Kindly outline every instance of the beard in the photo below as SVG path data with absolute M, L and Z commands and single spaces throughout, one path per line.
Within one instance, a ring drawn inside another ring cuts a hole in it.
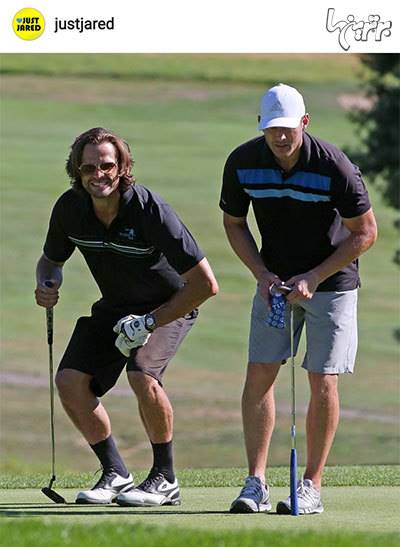
M 119 184 L 119 176 L 112 178 L 108 176 L 104 176 L 100 178 L 92 178 L 82 184 L 84 189 L 92 198 L 99 199 L 109 198 L 112 195 L 118 190 Z

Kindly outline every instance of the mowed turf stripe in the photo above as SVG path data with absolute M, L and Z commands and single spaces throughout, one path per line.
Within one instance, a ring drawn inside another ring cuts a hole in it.
M 398 512 L 399 487 L 327 487 L 323 489 L 323 500 L 325 512 L 319 515 L 309 515 L 296 518 L 289 515 L 265 514 L 238 515 L 229 513 L 230 502 L 238 495 L 238 488 L 182 488 L 182 506 L 148 508 L 120 507 L 114 504 L 106 506 L 82 506 L 73 504 L 76 494 L 76 489 L 61 489 L 57 491 L 69 502 L 66 506 L 52 503 L 38 490 L 4 490 L 0 492 L 0 512 L 3 517 L 11 518 L 19 523 L 33 517 L 49 524 L 67 524 L 78 523 L 84 525 L 100 523 L 115 525 L 140 524 L 167 528 L 174 527 L 216 531 L 236 531 L 256 529 L 272 532 L 293 534 L 308 531 L 337 533 L 350 534 L 355 532 L 376 534 L 395 533 L 399 531 Z M 277 502 L 288 495 L 288 488 L 271 488 L 271 497 L 274 509 Z
M 400 465 L 356 465 L 354 466 L 329 466 L 324 469 L 324 486 L 400 486 Z M 247 473 L 246 468 L 193 468 L 178 470 L 178 477 L 181 487 L 206 487 L 241 486 Z M 36 488 L 40 489 L 48 484 L 49 473 L 21 473 L 5 472 L 0 474 L 0 489 Z M 93 473 L 73 473 L 59 472 L 55 488 L 82 488 L 91 487 L 97 480 Z M 272 487 L 289 486 L 289 471 L 288 466 L 283 467 L 273 467 L 268 469 L 268 482 Z M 140 471 L 134 474 L 135 482 L 139 483 L 144 479 L 147 473 L 146 471 Z M 304 469 L 299 466 L 299 475 Z
M 66 525 L 27 521 L 17 523 L 3 522 L 0 529 L 2 533 L 0 541 L 1 546 L 17 545 L 21 547 L 38 547 L 76 545 L 80 547 L 108 547 L 112 545 L 135 547 L 216 547 L 260 547 L 271 544 L 275 547 L 293 547 L 295 541 L 296 547 L 374 547 L 378 546 L 393 547 L 398 546 L 398 538 L 396 534 L 387 534 L 347 533 L 336 532 L 332 533 L 302 532 L 291 534 L 258 530 L 243 530 L 236 532 L 218 532 L 185 530 L 173 528 L 166 529 L 132 524 L 121 525 L 115 524 L 85 526 L 77 524 L 70 524 Z

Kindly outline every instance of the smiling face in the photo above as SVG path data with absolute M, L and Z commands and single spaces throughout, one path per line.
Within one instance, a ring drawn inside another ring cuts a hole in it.
M 117 192 L 119 184 L 118 161 L 117 150 L 111 142 L 103 142 L 99 144 L 86 144 L 82 152 L 81 165 L 81 179 L 83 187 L 93 199 L 104 199 L 108 198 Z M 94 166 L 92 172 L 87 173 L 91 169 L 86 166 Z
M 302 119 L 298 127 L 294 128 L 278 127 L 271 127 L 263 130 L 266 142 L 275 157 L 276 160 L 283 169 L 287 171 L 291 169 L 298 161 L 303 140 L 303 130 L 307 127 L 309 120 L 307 113 Z

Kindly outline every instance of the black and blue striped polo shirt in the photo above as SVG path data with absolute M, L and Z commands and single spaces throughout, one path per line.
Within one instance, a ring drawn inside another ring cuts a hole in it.
M 229 156 L 225 165 L 220 203 L 221 209 L 228 214 L 237 217 L 246 217 L 251 202 L 258 227 L 261 235 L 261 256 L 267 268 L 284 280 L 312 269 L 326 259 L 349 234 L 341 218 L 354 218 L 368 211 L 371 207 L 368 195 L 358 167 L 351 163 L 345 154 L 336 147 L 320 139 L 304 133 L 300 157 L 294 168 L 287 173 L 278 165 L 263 136 L 255 138 L 237 147 Z M 359 286 L 358 261 L 355 261 L 320 284 L 318 291 L 351 290 Z
M 106 228 L 95 215 L 89 195 L 83 196 L 71 189 L 60 196 L 53 209 L 43 253 L 51 260 L 64 263 L 72 254 L 76 247 L 80 250 L 100 290 L 102 297 L 96 308 L 121 310 L 121 314 L 143 314 L 155 309 L 169 299 L 183 284 L 181 275 L 196 265 L 204 256 L 191 234 L 168 204 L 158 194 L 136 184 L 121 195 L 119 213 L 110 226 Z

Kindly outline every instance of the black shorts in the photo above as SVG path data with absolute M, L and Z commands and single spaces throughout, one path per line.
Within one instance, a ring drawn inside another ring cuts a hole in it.
M 162 376 L 169 362 L 176 353 L 179 346 L 193 325 L 198 314 L 197 309 L 183 317 L 156 329 L 149 339 L 147 344 L 132 350 L 128 359 L 115 346 L 116 335 L 113 331 L 113 327 L 122 316 L 113 312 L 97 311 L 92 310 L 92 317 L 79 317 L 69 343 L 61 360 L 58 370 L 70 368 L 93 376 L 90 386 L 95 396 L 102 396 L 115 385 L 125 365 L 128 371 L 139 371 L 154 377 L 162 386 Z

